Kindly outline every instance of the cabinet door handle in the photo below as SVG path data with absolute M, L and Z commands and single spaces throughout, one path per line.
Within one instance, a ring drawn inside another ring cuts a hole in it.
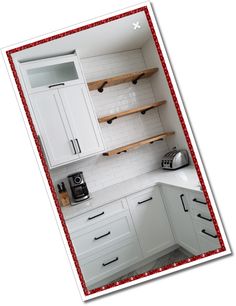
M 88 220 L 91 220 L 104 214 L 104 212 L 101 213 L 91 217 L 88 217 Z
M 151 197 L 147 199 L 142 201 L 138 202 L 138 204 L 141 204 L 152 200 L 154 198 Z
M 75 140 L 77 144 L 79 151 L 80 154 L 81 152 L 81 150 L 78 139 L 76 138 Z
M 75 146 L 73 140 L 70 140 L 71 143 L 73 148 L 74 154 L 75 155 L 76 155 L 76 151 Z
M 58 86 L 65 85 L 65 83 L 59 83 L 57 84 L 53 84 L 48 86 L 48 88 L 50 88 Z
M 207 205 L 207 203 L 196 199 L 195 197 L 192 201 L 193 201 L 197 203 L 204 204 L 202 205 Z
M 181 194 L 180 197 L 183 208 L 185 212 L 188 212 L 188 208 L 187 210 L 186 208 L 183 200 L 184 194 Z
M 202 216 L 200 213 L 196 216 L 202 219 L 206 220 L 210 222 L 212 222 L 212 220 L 213 219 Z
M 104 266 L 106 266 L 116 261 L 118 261 L 119 258 L 117 256 L 116 258 L 106 263 L 101 264 Z
M 213 235 L 209 233 L 204 229 L 203 228 L 202 233 L 205 233 L 203 234 L 207 235 L 213 238 L 217 238 L 218 236 L 217 235 Z
M 94 237 L 94 240 L 98 240 L 111 234 L 110 230 L 108 233 L 107 231 L 107 233 L 102 235 L 98 237 Z

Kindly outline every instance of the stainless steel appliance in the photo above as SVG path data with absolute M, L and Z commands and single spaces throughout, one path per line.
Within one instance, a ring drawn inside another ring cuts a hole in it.
M 177 150 L 175 149 L 165 154 L 162 159 L 161 165 L 163 169 L 174 170 L 181 168 L 188 165 L 189 163 L 189 159 L 187 150 Z
M 69 184 L 70 186 L 73 199 L 71 205 L 76 204 L 78 203 L 76 202 L 80 202 L 89 198 L 89 193 L 83 174 L 83 172 L 78 172 L 68 176 Z

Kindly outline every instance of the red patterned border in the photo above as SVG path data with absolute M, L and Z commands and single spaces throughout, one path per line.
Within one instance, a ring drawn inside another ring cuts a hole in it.
M 213 210 L 208 194 L 200 169 L 189 135 L 174 89 L 164 58 L 162 51 L 160 47 L 150 15 L 147 7 L 145 6 L 108 18 L 59 34 L 31 43 L 9 50 L 6 52 L 23 105 L 37 148 L 55 203 L 60 219 L 72 255 L 85 296 L 89 295 L 123 284 L 167 270 L 171 268 L 180 266 L 217 253 L 225 251 L 225 246 Z M 176 263 L 167 265 L 163 267 L 116 282 L 89 291 L 84 280 L 76 255 L 61 209 L 47 164 L 45 160 L 29 110 L 20 82 L 11 54 L 57 39 L 97 26 L 137 13 L 144 11 L 157 49 L 157 50 L 168 84 L 179 119 L 181 123 L 186 140 L 201 184 L 210 212 L 216 231 L 220 241 L 221 248 L 216 250 L 212 251 L 180 261 Z

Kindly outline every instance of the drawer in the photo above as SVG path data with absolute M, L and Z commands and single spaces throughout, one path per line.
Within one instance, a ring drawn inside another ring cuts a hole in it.
M 129 238 L 135 235 L 134 227 L 133 226 L 129 211 L 125 211 L 109 218 L 105 220 L 101 220 L 95 224 L 75 232 L 71 235 L 72 241 L 76 251 L 78 257 L 88 256 L 90 252 L 95 253 L 99 248 L 103 248 L 111 244 L 117 243 L 123 239 Z
M 66 221 L 67 226 L 70 233 L 72 233 L 81 228 L 95 224 L 100 221 L 103 220 L 112 215 L 127 209 L 127 205 L 125 200 L 123 199 L 107 204 L 96 209 L 90 210 L 90 211 L 70 219 Z
M 195 221 L 194 223 L 198 238 L 200 246 L 202 252 L 206 252 L 209 251 L 214 250 L 220 247 L 220 245 L 218 237 L 213 224 L 206 226 L 199 222 L 197 222 Z
M 83 264 L 83 261 L 80 261 L 81 269 L 86 282 L 86 285 L 89 286 L 126 268 L 130 266 L 140 260 L 141 260 L 141 251 L 138 244 L 137 239 L 129 240 L 125 244 L 121 245 L 115 249 L 109 248 L 100 252 L 99 257 L 93 256 L 86 259 L 85 264 Z
M 206 202 L 205 196 L 204 196 L 203 192 L 197 191 L 196 192 L 192 191 L 188 193 L 189 203 L 191 209 L 195 209 L 208 212 L 209 211 L 208 206 Z
M 192 218 L 193 216 L 194 221 L 199 222 L 203 224 L 203 226 L 207 226 L 208 227 L 213 225 L 212 217 L 211 216 L 209 210 L 207 210 L 203 211 L 199 209 L 196 209 L 194 210 L 191 211 Z
M 219 248 L 220 248 L 220 244 L 219 241 L 209 241 L 209 239 L 204 238 L 206 237 L 199 236 L 199 242 L 201 250 L 201 254 L 202 253 L 215 250 Z
M 155 188 L 148 188 L 150 189 L 146 189 L 140 192 L 139 192 L 127 197 L 128 204 L 129 203 L 135 205 L 143 204 L 147 202 L 148 205 L 148 202 L 152 202 L 154 197 Z

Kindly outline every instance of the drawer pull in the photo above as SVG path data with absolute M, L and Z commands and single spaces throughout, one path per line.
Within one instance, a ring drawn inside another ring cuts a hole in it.
M 119 258 L 117 256 L 116 258 L 106 263 L 101 264 L 104 266 L 106 266 L 116 261 L 118 261 Z
M 138 202 L 138 204 L 141 204 L 152 200 L 154 198 L 151 197 L 147 199 L 142 201 Z
M 207 235 L 213 238 L 217 238 L 218 236 L 217 235 L 213 235 L 209 233 L 204 229 L 203 228 L 202 233 L 205 233 L 203 234 Z
M 207 205 L 207 203 L 196 199 L 195 197 L 192 201 L 193 201 L 197 203 L 204 204 L 202 205 Z
M 206 220 L 210 222 L 212 222 L 212 220 L 213 219 L 202 216 L 200 213 L 196 216 L 202 219 Z
M 183 208 L 185 212 L 188 212 L 188 208 L 187 210 L 186 208 L 183 200 L 184 194 L 181 194 L 180 197 Z
M 102 235 L 98 237 L 94 237 L 94 240 L 98 240 L 111 234 L 110 230 L 108 233 L 107 231 L 107 233 Z
M 48 88 L 53 88 L 53 87 L 65 85 L 65 83 L 59 83 L 57 84 L 49 85 Z
M 104 214 L 104 212 L 101 213 L 91 217 L 88 217 L 88 220 L 91 220 Z

